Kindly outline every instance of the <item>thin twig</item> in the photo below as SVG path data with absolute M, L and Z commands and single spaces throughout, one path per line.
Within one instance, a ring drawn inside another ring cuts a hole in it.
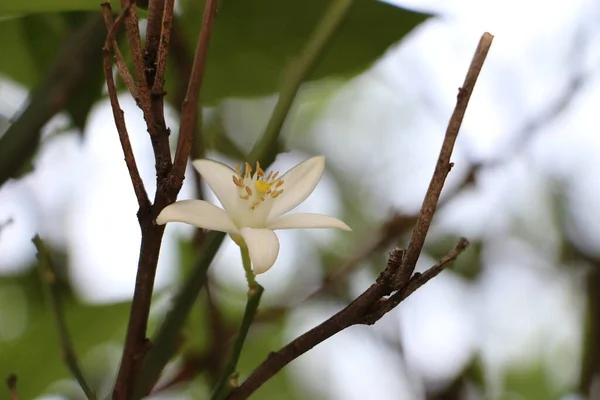
M 150 113 L 150 98 L 148 88 L 145 79 L 143 55 L 136 8 L 135 0 L 121 0 L 121 4 L 123 12 L 127 37 L 132 57 L 137 87 L 137 91 L 140 97 L 140 106 L 144 112 L 146 118 L 148 118 Z M 151 129 L 151 134 L 153 133 Z
M 302 83 L 310 74 L 316 65 L 327 46 L 331 41 L 335 33 L 345 18 L 354 0 L 336 0 L 328 8 L 300 55 L 289 62 L 276 105 L 262 137 L 255 145 L 250 153 L 249 162 L 261 161 L 261 164 L 268 165 L 273 161 L 277 153 L 278 137 L 298 91 Z M 266 159 L 264 155 L 272 155 L 273 159 Z
M 493 36 L 487 32 L 482 35 L 470 65 L 463 85 L 459 90 L 456 106 L 449 122 L 434 172 L 423 202 L 402 264 L 400 273 L 395 280 L 396 289 L 401 287 L 413 273 L 418 259 L 421 252 L 447 176 L 452 166 L 450 161 L 455 142 L 457 137 L 474 87 L 493 40 Z
M 125 14 L 121 14 L 112 26 L 107 26 L 109 33 L 103 49 L 104 57 L 104 69 L 109 97 L 119 138 L 124 155 L 125 161 L 132 183 L 133 187 L 140 209 L 149 209 L 151 205 L 143 182 L 137 166 L 128 134 L 123 112 L 120 106 L 113 76 L 110 49 L 115 38 L 111 36 L 110 32 L 115 32 L 118 26 L 121 22 Z M 103 3 L 103 10 L 110 15 L 110 9 L 108 3 Z
M 151 93 L 154 96 L 162 95 L 164 92 L 164 78 L 166 70 L 167 60 L 167 56 L 170 42 L 173 20 L 173 16 L 174 0 L 166 0 L 164 4 L 164 10 L 162 22 L 162 34 L 160 35 L 160 39 L 156 61 L 156 70 Z
M 176 197 L 166 195 L 161 188 L 168 175 L 172 165 L 169 143 L 169 136 L 170 132 L 166 125 L 164 118 L 164 111 L 162 105 L 162 101 L 157 102 L 153 101 L 147 81 L 146 72 L 145 74 L 146 66 L 144 59 L 138 22 L 135 0 L 121 0 L 127 37 L 133 62 L 138 97 L 136 99 L 138 106 L 142 110 L 150 136 L 155 158 L 157 174 L 157 191 L 156 196 L 161 202 L 164 201 L 164 197 Z
M 7 377 L 6 382 L 8 389 L 10 400 L 19 400 L 19 398 L 16 391 L 17 377 L 15 374 L 12 374 Z
M 234 343 L 231 357 L 222 374 L 220 379 L 215 388 L 210 400 L 221 400 L 225 398 L 229 391 L 237 386 L 237 380 L 234 376 L 241 353 L 247 334 L 256 314 L 264 288 L 256 283 L 248 291 L 248 298 L 241 326 L 238 334 Z
M 363 293 L 345 308 L 321 324 L 302 335 L 277 352 L 270 354 L 266 360 L 255 369 L 244 383 L 229 394 L 227 400 L 239 400 L 248 398 L 253 392 L 290 362 L 315 346 L 349 326 L 360 324 L 373 324 L 431 278 L 438 274 L 448 263 L 456 258 L 468 245 L 467 239 L 461 239 L 455 248 L 426 273 L 412 275 L 417 260 L 421 251 L 447 175 L 451 167 L 450 159 L 455 141 L 472 91 L 492 41 L 492 35 L 484 33 L 478 46 L 463 86 L 459 92 L 456 108 L 450 121 L 431 182 L 418 217 L 407 251 L 403 253 L 401 263 L 397 253 L 392 253 L 393 257 L 374 283 Z M 385 298 L 391 294 L 391 298 Z
M 380 304 L 387 302 L 383 297 L 388 295 L 392 290 L 391 285 L 391 279 L 396 270 L 396 266 L 389 262 L 387 267 L 380 275 L 376 282 L 348 306 L 325 321 L 297 338 L 276 352 L 270 353 L 266 360 L 261 363 L 241 385 L 230 393 L 226 400 L 239 400 L 248 398 L 252 393 L 289 363 L 319 344 L 341 331 L 353 325 L 362 324 L 373 324 L 392 308 L 388 309 L 380 308 Z M 416 275 L 414 284 L 409 282 L 408 286 L 395 294 L 403 300 L 430 279 L 436 275 L 465 249 L 468 243 L 461 238 L 460 246 L 455 247 L 450 253 L 432 267 L 432 272 L 427 275 L 427 279 L 422 279 Z M 406 290 L 407 295 L 403 295 Z
M 60 290 L 56 283 L 56 273 L 48 250 L 40 237 L 37 234 L 32 240 L 37 250 L 37 254 L 41 275 L 44 281 L 47 285 L 52 312 L 57 325 L 61 345 L 62 355 L 69 369 L 81 387 L 88 399 L 92 400 L 96 400 L 95 394 L 85 379 L 74 350 L 72 341 L 67 327 L 60 295 Z
M 206 66 L 209 44 L 212 32 L 212 28 L 216 17 L 218 5 L 218 0 L 206 0 L 203 17 L 193 63 L 192 70 L 187 90 L 182 106 L 180 127 L 179 134 L 172 172 L 173 179 L 176 181 L 182 180 L 184 175 L 193 140 L 193 136 L 196 122 L 196 115 L 199 108 L 198 102 L 199 100 Z
M 120 26 L 125 15 L 124 13 L 119 15 L 116 22 L 113 22 L 113 18 L 110 3 L 106 2 L 101 4 L 104 19 L 108 32 L 104 47 L 107 47 L 106 43 L 110 43 L 114 52 L 115 58 L 115 64 L 119 73 L 130 93 L 137 103 L 139 103 L 139 96 L 135 82 L 127 67 L 126 63 L 117 43 L 116 36 L 117 31 Z
M 438 262 L 423 273 L 415 273 L 410 279 L 408 283 L 405 287 L 395 293 L 387 299 L 378 301 L 373 308 L 364 318 L 360 323 L 367 324 L 373 324 L 403 301 L 418 289 L 440 273 L 463 252 L 464 252 L 469 245 L 467 238 L 460 238 L 458 242 L 450 252 L 441 258 Z

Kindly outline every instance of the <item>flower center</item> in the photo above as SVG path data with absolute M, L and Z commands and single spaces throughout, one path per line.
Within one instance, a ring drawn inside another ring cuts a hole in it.
M 239 165 L 235 164 L 236 175 L 232 175 L 233 181 L 238 190 L 239 198 L 246 201 L 251 211 L 255 211 L 259 208 L 269 208 L 263 211 L 269 211 L 271 201 L 283 193 L 283 187 L 284 181 L 279 177 L 279 172 L 270 171 L 268 175 L 262 170 L 258 161 L 257 161 L 254 175 L 249 163 L 245 162 L 245 170 L 243 174 Z

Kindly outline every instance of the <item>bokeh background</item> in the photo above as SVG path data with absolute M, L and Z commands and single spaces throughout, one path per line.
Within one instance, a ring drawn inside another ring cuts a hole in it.
M 388 4 L 357 0 L 354 23 L 339 35 L 328 59 L 301 91 L 281 135 L 284 148 L 272 168 L 284 170 L 317 153 L 327 156 L 327 171 L 316 192 L 297 210 L 330 214 L 344 219 L 355 231 L 280 231 L 281 251 L 275 267 L 257 279 L 266 288 L 259 319 L 252 328 L 240 365 L 242 379 L 268 354 L 335 313 L 373 282 L 394 245 L 405 245 L 413 218 L 425 193 L 456 96 L 480 35 L 487 30 L 496 37 L 472 97 L 453 157 L 454 165 L 418 269 L 425 269 L 449 250 L 461 235 L 473 244 L 452 266 L 371 327 L 351 327 L 293 362 L 255 394 L 256 399 L 504 399 L 508 400 L 595 399 L 600 368 L 600 112 L 600 3 L 590 0 L 557 1 L 551 0 L 404 0 Z M 140 235 L 135 214 L 137 206 L 102 83 L 101 64 L 96 62 L 82 84 L 83 92 L 43 126 L 41 142 L 31 157 L 24 153 L 23 167 L 0 187 L 0 375 L 18 374 L 20 398 L 80 399 L 84 397 L 61 360 L 58 337 L 36 264 L 32 237 L 38 232 L 52 249 L 60 276 L 69 327 L 84 368 L 97 392 L 108 395 L 118 367 L 136 269 Z M 203 146 L 207 157 L 233 164 L 254 145 L 265 126 L 276 100 L 275 92 L 286 61 L 304 43 L 325 5 L 320 2 L 271 2 L 223 0 L 212 46 L 205 93 Z M 9 130 L 34 100 L 55 59 L 66 56 L 59 51 L 95 9 L 97 2 L 71 1 L 61 9 L 30 1 L 6 2 L 0 9 L 0 132 Z M 246 285 L 237 247 L 227 238 L 211 266 L 209 292 L 203 291 L 187 324 L 180 356 L 168 367 L 155 399 L 205 399 L 243 312 Z M 170 223 L 162 246 L 151 325 L 155 329 L 190 267 L 197 249 L 193 227 Z M 168 83 L 168 122 L 176 141 L 181 90 L 200 20 L 201 0 L 177 2 L 177 33 Z M 125 91 L 121 99 L 137 161 L 149 193 L 155 189 L 152 150 L 140 110 Z M 198 197 L 199 189 L 191 168 L 178 199 Z M 195 377 L 176 385 L 182 371 Z M 382 250 L 365 251 L 386 237 Z M 201 184 L 203 195 L 216 202 L 209 189 Z

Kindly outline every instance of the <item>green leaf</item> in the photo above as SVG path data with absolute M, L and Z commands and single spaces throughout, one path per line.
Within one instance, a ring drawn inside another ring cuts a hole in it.
M 56 325 L 49 308 L 43 299 L 38 272 L 35 269 L 25 276 L 0 279 L 0 312 L 3 324 L 15 321 L 25 312 L 26 323 L 23 332 L 15 338 L 3 341 L 0 336 L 0 376 L 5 377 L 14 372 L 18 378 L 18 393 L 21 399 L 32 399 L 41 394 L 54 382 L 60 379 L 71 377 L 62 359 Z M 82 304 L 66 291 L 63 301 L 67 322 L 74 344 L 75 350 L 80 360 L 84 359 L 86 352 L 96 345 L 112 340 L 119 341 L 123 338 L 130 303 L 123 303 L 98 306 Z
M 56 12 L 82 10 L 93 10 L 100 11 L 100 2 L 96 0 L 17 0 L 2 0 L 0 3 L 0 16 L 8 16 L 32 13 Z M 116 6 L 120 3 L 117 1 L 110 2 L 112 7 Z
M 278 89 L 284 69 L 299 53 L 323 14 L 329 2 L 321 0 L 287 1 L 275 0 L 229 0 L 221 2 L 210 45 L 207 69 L 202 91 L 202 100 L 209 103 L 225 97 L 236 97 L 255 96 L 274 92 Z M 310 78 L 314 80 L 330 76 L 350 77 L 365 70 L 393 44 L 400 40 L 415 27 L 426 19 L 427 15 L 411 12 L 376 0 L 355 0 L 347 18 L 333 39 L 329 48 Z M 189 51 L 193 53 L 199 30 L 204 1 L 200 0 L 184 0 L 181 20 Z

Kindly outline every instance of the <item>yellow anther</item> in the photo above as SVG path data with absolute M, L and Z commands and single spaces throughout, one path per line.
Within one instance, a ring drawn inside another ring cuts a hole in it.
M 245 186 L 246 194 L 247 192 L 248 196 L 251 196 L 252 195 L 252 191 L 250 187 L 249 186 Z
M 239 164 L 235 164 L 235 170 L 237 174 L 237 175 L 241 177 L 242 173 L 241 169 Z
M 279 171 L 276 171 L 273 176 L 272 179 L 273 180 L 275 180 L 279 174 Z
M 232 176 L 234 184 L 238 187 L 241 188 L 243 188 L 244 187 L 243 180 L 240 178 L 234 175 Z
M 279 179 L 276 184 L 275 187 L 278 188 L 283 185 L 284 181 L 281 179 Z
M 265 174 L 263 170 L 262 170 L 258 161 L 256 163 L 256 173 L 259 178 L 264 176 Z
M 248 194 L 244 195 L 240 195 L 240 198 L 244 200 L 245 200 L 249 199 L 250 195 L 246 195 Z
M 272 181 L 271 180 L 271 176 L 273 175 L 273 171 L 270 171 L 265 180 L 268 182 Z
M 276 190 L 271 193 L 271 197 L 273 198 L 277 198 L 282 192 L 283 194 L 283 189 L 279 189 L 281 190 Z
M 259 193 L 263 194 L 270 190 L 270 185 L 266 182 L 259 180 L 258 179 L 255 183 L 255 188 Z
M 245 179 L 250 178 L 252 172 L 252 168 L 248 162 L 246 162 L 245 165 Z

